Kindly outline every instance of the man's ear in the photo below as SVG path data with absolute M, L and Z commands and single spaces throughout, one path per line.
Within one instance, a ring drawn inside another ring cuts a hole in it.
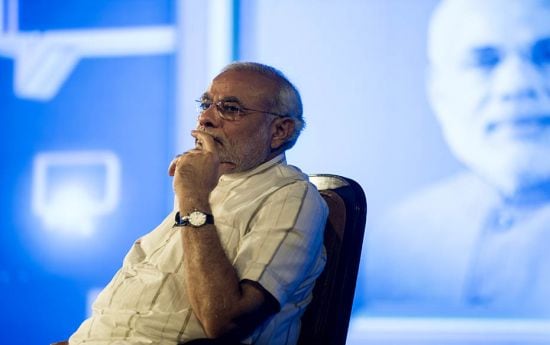
M 279 117 L 274 120 L 271 125 L 271 150 L 277 150 L 292 137 L 295 131 L 295 124 L 294 119 L 287 117 Z

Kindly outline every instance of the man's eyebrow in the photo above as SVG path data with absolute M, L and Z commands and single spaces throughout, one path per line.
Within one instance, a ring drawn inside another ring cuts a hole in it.
M 226 102 L 230 102 L 241 103 L 240 99 L 234 96 L 228 96 L 220 99 L 222 101 Z M 201 95 L 200 100 L 204 100 L 213 101 L 213 99 L 209 93 L 207 92 L 206 92 Z
M 241 104 L 239 103 L 241 103 L 240 99 L 234 96 L 226 96 L 228 97 L 223 97 L 221 100 L 225 102 L 233 102 Z
M 498 52 L 499 52 L 499 49 L 497 47 L 489 45 L 481 45 L 479 46 L 473 47 L 470 51 L 471 53 L 480 55 L 483 54 Z

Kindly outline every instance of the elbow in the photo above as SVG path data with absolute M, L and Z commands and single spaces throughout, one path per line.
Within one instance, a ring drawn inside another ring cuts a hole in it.
M 210 318 L 204 318 L 200 320 L 202 327 L 207 338 L 214 339 L 223 339 L 237 342 L 249 336 L 259 324 L 265 321 L 265 318 L 256 316 L 252 318 L 247 317 L 227 318 L 214 317 Z
M 228 321 L 223 320 L 219 318 L 213 317 L 207 317 L 200 321 L 204 331 L 207 338 L 214 339 L 225 337 L 232 333 L 235 329 L 234 325 Z
M 205 334 L 207 338 L 212 339 L 217 339 L 221 338 L 226 334 L 221 329 L 213 328 L 204 328 Z
M 220 304 L 223 305 L 223 303 L 205 303 L 194 308 L 194 313 L 201 325 L 206 337 L 210 339 L 224 338 L 230 334 L 234 334 L 237 328 L 237 322 L 235 322 L 234 311 L 227 308 L 220 308 Z

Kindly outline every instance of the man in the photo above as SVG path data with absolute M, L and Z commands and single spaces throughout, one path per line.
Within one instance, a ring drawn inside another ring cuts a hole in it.
M 298 169 L 286 164 L 284 152 L 294 145 L 303 126 L 302 105 L 298 91 L 279 71 L 271 67 L 255 63 L 234 63 L 225 68 L 214 80 L 198 102 L 200 112 L 197 129 L 191 133 L 196 140 L 196 147 L 175 159 L 170 166 L 177 201 L 175 209 L 156 229 L 137 240 L 125 258 L 123 266 L 96 300 L 91 317 L 82 324 L 69 340 L 69 344 L 150 344 L 173 345 L 195 339 L 206 338 L 222 339 L 220 343 L 295 344 L 300 327 L 299 319 L 310 299 L 313 283 L 324 267 L 323 231 L 327 213 L 326 205 L 315 188 Z
M 452 151 L 468 169 L 429 187 L 400 204 L 366 239 L 366 264 L 367 304 L 371 310 L 428 314 L 527 316 L 550 316 L 550 253 L 547 249 L 550 245 L 550 0 L 446 0 L 437 7 L 430 25 L 428 49 L 429 63 L 428 88 L 430 100 Z

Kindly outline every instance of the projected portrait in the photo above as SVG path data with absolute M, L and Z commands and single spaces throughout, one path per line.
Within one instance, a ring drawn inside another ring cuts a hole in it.
M 414 314 L 531 317 L 550 316 L 550 188 L 550 0 L 445 0 L 435 9 L 429 27 L 427 85 L 428 97 L 449 147 L 464 167 L 463 171 L 427 187 L 398 204 L 379 225 L 368 229 L 365 252 L 365 278 L 366 308 L 380 312 L 409 311 Z

